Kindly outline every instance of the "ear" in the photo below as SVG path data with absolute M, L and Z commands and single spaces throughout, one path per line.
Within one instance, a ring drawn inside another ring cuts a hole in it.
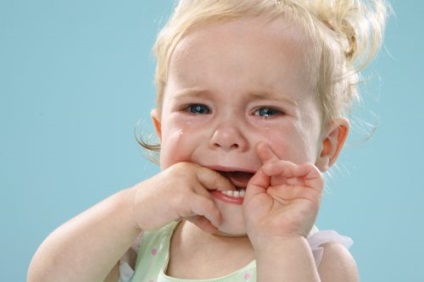
M 346 140 L 350 128 L 348 120 L 344 118 L 340 118 L 332 121 L 327 127 L 323 135 L 320 155 L 318 156 L 316 164 L 318 168 L 322 171 L 326 171 L 334 164 L 337 159 Z
M 161 138 L 161 129 L 160 114 L 159 112 L 156 108 L 152 110 L 150 116 L 151 114 L 151 117 L 154 127 L 156 133 L 160 140 Z

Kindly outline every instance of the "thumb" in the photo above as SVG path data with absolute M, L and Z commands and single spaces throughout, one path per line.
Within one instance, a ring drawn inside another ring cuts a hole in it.
M 205 167 L 199 167 L 199 170 L 197 174 L 198 181 L 208 190 L 222 190 L 220 191 L 229 190 L 234 190 L 234 186 L 229 179 L 225 177 L 218 172 Z

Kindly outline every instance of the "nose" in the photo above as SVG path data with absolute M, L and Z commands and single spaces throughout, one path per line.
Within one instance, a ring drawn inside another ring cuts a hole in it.
M 222 124 L 216 127 L 210 140 L 210 145 L 212 149 L 220 149 L 224 151 L 240 151 L 242 152 L 248 149 L 248 141 L 240 128 L 233 124 L 227 123 L 226 124 Z

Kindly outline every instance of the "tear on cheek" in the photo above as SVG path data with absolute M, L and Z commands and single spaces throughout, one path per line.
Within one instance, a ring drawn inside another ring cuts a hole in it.
M 164 140 L 168 140 L 169 143 L 169 141 L 175 144 L 179 140 L 184 136 L 184 134 L 183 130 L 178 130 L 173 132 L 169 135 L 168 135 L 167 139 L 164 138 Z

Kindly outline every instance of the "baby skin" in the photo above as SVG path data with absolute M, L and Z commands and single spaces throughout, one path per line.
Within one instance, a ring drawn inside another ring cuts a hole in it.
M 189 163 L 179 163 L 170 167 L 157 177 L 153 186 L 162 188 L 163 193 L 161 201 L 167 201 L 167 207 L 162 210 L 157 210 L 157 204 L 145 205 L 159 200 L 157 193 L 142 193 L 143 199 L 138 199 L 144 210 L 149 210 L 137 219 L 143 230 L 154 229 L 181 217 L 187 220 L 180 223 L 173 237 L 171 247 L 171 258 L 168 268 L 167 274 L 174 277 L 197 279 L 223 276 L 245 266 L 254 258 L 264 257 L 262 261 L 267 268 L 274 264 L 277 257 L 286 258 L 287 269 L 304 265 L 307 261 L 313 268 L 313 259 L 305 239 L 313 223 L 318 209 L 323 182 L 321 175 L 317 168 L 311 164 L 296 165 L 290 162 L 279 160 L 266 143 L 259 143 L 256 149 L 258 155 L 264 163 L 245 187 L 236 186 L 237 181 L 223 176 L 224 171 L 217 171 Z M 226 205 L 235 206 L 227 209 L 229 213 L 241 209 L 245 217 L 246 227 L 245 233 L 236 234 L 230 226 L 231 218 L 224 219 L 216 207 Z M 305 254 L 296 260 L 291 252 L 299 248 L 305 248 Z M 237 190 L 246 190 L 245 196 L 232 196 L 225 192 Z M 162 223 L 157 226 L 151 226 L 152 218 L 158 218 L 159 214 L 161 219 L 154 223 Z M 225 219 L 228 227 L 223 229 Z M 267 263 L 266 258 L 273 259 Z M 278 266 L 282 266 L 280 259 Z
M 348 133 L 349 125 L 346 119 L 323 121 L 321 107 L 316 92 L 313 73 L 308 66 L 306 52 L 312 43 L 299 27 L 285 19 L 267 20 L 256 16 L 227 22 L 201 25 L 189 31 L 177 45 L 172 55 L 162 102 L 152 113 L 152 119 L 161 143 L 160 160 L 161 172 L 131 188 L 119 192 L 62 226 L 51 235 L 49 245 L 41 247 L 36 256 L 50 255 L 56 264 L 50 274 L 60 273 L 60 277 L 70 277 L 69 281 L 104 281 L 117 281 L 116 264 L 140 233 L 160 228 L 176 220 L 180 221 L 172 237 L 167 272 L 169 276 L 186 279 L 204 279 L 224 276 L 241 268 L 256 259 L 258 281 L 358 281 L 356 266 L 348 251 L 337 244 L 326 244 L 320 266 L 316 266 L 306 238 L 314 223 L 319 209 L 323 186 L 322 174 L 335 162 Z M 34 278 L 38 270 L 49 268 L 48 263 L 38 260 L 39 265 L 33 267 Z M 54 250 L 59 249 L 68 255 L 63 259 Z
M 148 202 L 149 211 L 138 212 L 137 219 L 140 229 L 155 229 L 175 219 L 184 219 L 173 236 L 168 274 L 175 277 L 188 278 L 207 278 L 223 276 L 242 267 L 255 257 L 257 261 L 258 281 L 319 281 L 319 275 L 305 239 L 311 228 L 318 212 L 323 185 L 322 172 L 334 163 L 347 135 L 348 124 L 345 119 L 335 120 L 328 124 L 322 125 L 321 111 L 307 67 L 304 52 L 310 43 L 297 27 L 285 20 L 266 21 L 259 18 L 250 18 L 226 23 L 202 26 L 189 32 L 178 44 L 172 56 L 162 107 L 151 113 L 161 144 L 160 164 L 164 171 L 146 186 L 155 187 L 150 193 L 138 188 L 137 206 L 146 208 Z M 344 258 L 353 270 L 351 259 L 342 249 L 332 245 L 326 255 Z M 333 270 L 325 269 L 324 261 L 322 278 Z M 339 281 L 336 276 L 327 281 Z M 235 194 L 226 192 L 235 190 Z

